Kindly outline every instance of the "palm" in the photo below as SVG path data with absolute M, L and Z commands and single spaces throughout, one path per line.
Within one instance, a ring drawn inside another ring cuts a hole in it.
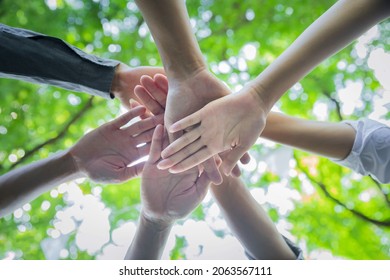
M 79 169 L 92 179 L 96 181 L 105 182 L 113 182 L 115 183 L 124 181 L 136 176 L 142 171 L 143 164 L 141 163 L 128 167 L 128 166 L 149 153 L 150 143 L 152 137 L 153 131 L 157 124 L 162 123 L 163 116 L 154 116 L 137 122 L 127 127 L 123 127 L 132 119 L 140 116 L 145 113 L 145 108 L 138 107 L 133 109 L 116 119 L 85 135 L 70 151 Z
M 142 182 L 141 195 L 143 203 L 143 214 L 151 220 L 169 224 L 177 219 L 182 218 L 189 214 L 203 199 L 207 192 L 207 188 L 209 181 L 204 173 L 198 178 L 198 171 L 194 168 L 181 174 L 171 174 L 165 170 L 159 170 L 157 166 L 162 148 L 168 144 L 168 140 L 165 135 L 163 143 L 162 128 L 161 125 L 154 133 L 150 156 L 144 168 L 142 176 Z
M 196 169 L 194 169 L 178 175 L 170 174 L 166 171 L 162 171 L 156 168 L 156 166 L 147 164 L 144 169 L 141 196 L 144 203 L 144 208 L 148 210 L 146 214 L 149 218 L 158 219 L 163 216 L 166 223 L 183 217 L 187 215 L 201 202 L 205 195 L 206 188 L 198 188 L 198 173 Z

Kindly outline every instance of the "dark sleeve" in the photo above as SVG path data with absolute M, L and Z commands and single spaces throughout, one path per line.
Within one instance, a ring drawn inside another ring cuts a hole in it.
M 303 255 L 303 253 L 301 249 L 290 240 L 284 236 L 282 235 L 283 238 L 288 246 L 294 254 L 296 256 L 296 260 L 304 260 Z M 249 260 L 256 260 L 249 252 L 245 251 L 245 253 Z
M 106 98 L 110 98 L 110 90 L 116 67 L 119 63 L 118 61 L 103 59 L 85 53 L 79 49 L 57 38 L 51 37 L 31 31 L 7 26 L 0 23 L 0 77 L 19 79 L 31 82 L 48 84 L 57 86 L 74 91 L 84 92 Z

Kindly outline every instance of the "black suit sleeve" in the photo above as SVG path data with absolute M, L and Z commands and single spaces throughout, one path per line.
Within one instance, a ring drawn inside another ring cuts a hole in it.
M 74 91 L 85 92 L 106 98 L 113 97 L 110 93 L 110 90 L 116 67 L 119 63 L 118 61 L 103 59 L 85 53 L 79 49 L 59 39 L 23 29 L 15 28 L 0 24 L 0 77 L 19 79 L 35 83 L 43 83 L 57 86 Z

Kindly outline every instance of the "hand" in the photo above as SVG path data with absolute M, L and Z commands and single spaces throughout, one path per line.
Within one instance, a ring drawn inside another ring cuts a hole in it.
M 233 168 L 236 163 L 243 155 L 253 145 L 265 126 L 266 118 L 266 112 L 257 94 L 251 87 L 247 87 L 238 93 L 230 95 L 214 101 L 205 106 L 204 108 L 172 125 L 169 130 L 173 133 L 195 126 L 196 127 L 168 146 L 162 153 L 163 160 L 157 166 L 162 169 L 169 169 L 170 172 L 175 173 L 182 172 L 199 164 L 216 154 L 231 150 L 223 159 L 222 170 L 226 175 L 230 175 Z
M 145 107 L 147 107 L 150 112 L 155 115 L 164 114 L 165 112 L 166 103 L 168 91 L 168 81 L 166 76 L 161 74 L 156 74 L 153 78 L 145 75 L 140 78 L 140 85 L 135 86 L 134 92 L 136 96 Z
M 161 114 L 165 112 L 166 102 L 168 90 L 168 81 L 165 75 L 157 74 L 152 78 L 144 75 L 141 79 L 141 84 L 135 88 L 135 93 L 139 100 L 149 108 L 157 114 Z M 224 91 L 223 94 L 227 94 L 226 90 L 229 90 L 221 82 L 217 80 L 212 76 L 210 76 L 211 83 L 216 83 Z M 238 177 L 242 173 L 236 164 L 232 172 L 233 175 Z M 248 163 L 250 159 L 249 154 L 245 153 L 241 160 L 242 163 Z M 206 172 L 213 168 L 214 165 L 206 164 Z M 226 153 L 220 155 L 222 159 L 226 158 L 229 154 L 229 152 L 224 152 Z M 218 177 L 214 177 L 213 182 L 218 181 Z M 211 95 L 215 94 L 215 92 L 210 91 Z M 218 87 L 216 86 L 216 91 L 218 94 Z
M 162 149 L 169 143 L 168 138 L 164 131 L 163 126 L 159 125 L 155 129 L 151 146 L 149 158 L 145 165 L 142 176 L 141 197 L 143 204 L 142 214 L 144 218 L 154 224 L 158 224 L 162 226 L 169 226 L 176 220 L 184 217 L 190 213 L 202 201 L 206 194 L 208 189 L 208 185 L 210 181 L 205 172 L 198 178 L 198 172 L 196 168 L 191 169 L 184 173 L 180 174 L 171 174 L 167 171 L 159 170 L 157 166 Z
M 145 107 L 140 106 L 133 109 L 114 120 L 107 123 L 87 134 L 76 144 L 70 149 L 70 153 L 75 163 L 77 169 L 95 181 L 109 183 L 117 183 L 125 181 L 139 175 L 143 168 L 144 163 L 140 163 L 130 167 L 127 166 L 144 156 L 148 155 L 154 128 L 159 124 L 163 123 L 163 115 L 155 116 L 137 122 L 125 128 L 121 128 L 134 118 L 145 113 Z M 145 143 L 145 145 L 141 146 L 138 145 Z
M 151 67 L 143 66 L 132 68 L 125 64 L 121 63 L 116 68 L 114 77 L 111 88 L 111 92 L 119 99 L 123 106 L 129 110 L 132 109 L 128 100 L 133 99 L 139 102 L 139 100 L 134 93 L 134 89 L 139 83 L 141 76 L 146 75 L 153 76 L 158 73 L 164 73 L 163 68 L 157 67 Z

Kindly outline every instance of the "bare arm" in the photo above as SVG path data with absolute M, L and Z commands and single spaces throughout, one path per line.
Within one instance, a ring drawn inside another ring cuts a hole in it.
M 241 154 L 251 147 L 265 126 L 265 118 L 276 101 L 292 86 L 322 61 L 347 45 L 354 39 L 372 26 L 390 15 L 390 3 L 385 0 L 340 0 L 302 33 L 291 46 L 254 80 L 248 84 L 237 94 L 213 101 L 197 112 L 173 124 L 170 128 L 171 133 L 180 132 L 191 126 L 198 125 L 199 129 L 190 135 L 177 140 L 168 147 L 163 153 L 165 161 L 161 163 L 161 168 L 169 168 L 174 172 L 181 172 L 203 161 L 212 155 L 234 147 L 230 157 L 222 169 L 227 175 Z M 205 145 L 206 149 L 199 149 Z M 188 153 L 192 156 L 187 158 Z
M 338 159 L 344 159 L 351 151 L 355 140 L 356 132 L 350 125 L 343 123 L 333 123 L 327 122 L 311 121 L 293 117 L 278 113 L 271 112 L 268 116 L 266 126 L 260 137 L 262 137 L 280 143 L 321 155 L 329 158 Z
M 141 11 L 157 45 L 168 78 L 177 78 L 187 77 L 201 70 L 206 68 L 206 66 L 197 42 L 193 34 L 184 0 L 162 0 L 158 1 L 150 0 L 135 0 L 136 3 Z
M 335 4 L 304 31 L 289 47 L 285 52 L 281 55 L 270 65 L 253 81 L 252 85 L 257 91 L 264 104 L 268 104 L 269 110 L 277 100 L 292 86 L 301 79 L 320 63 L 324 60 L 343 48 L 374 25 L 384 19 L 390 16 L 390 3 L 385 0 L 340 0 Z
M 12 212 L 19 207 L 52 188 L 54 186 L 70 180 L 82 177 L 82 173 L 78 171 L 75 166 L 72 158 L 68 151 L 55 154 L 48 158 L 12 171 L 0 177 L 0 217 Z
M 70 180 L 82 177 L 88 177 L 95 181 L 116 183 L 128 180 L 140 174 L 143 167 L 143 162 L 129 167 L 131 163 L 148 154 L 153 130 L 158 123 L 162 123 L 162 115 L 151 117 L 133 124 L 128 127 L 120 129 L 133 118 L 145 113 L 145 107 L 137 107 L 116 119 L 87 134 L 69 150 L 55 154 L 50 157 L 25 166 L 0 176 L 0 217 L 10 213 L 27 202 L 33 199 L 52 188 Z M 144 146 L 136 147 L 145 142 Z
M 164 226 L 158 224 L 151 221 L 147 219 L 141 214 L 137 228 L 135 236 L 126 254 L 125 259 L 155 260 L 160 259 L 163 252 L 172 227 L 172 224 Z
M 239 178 L 229 177 L 224 177 L 223 183 L 219 186 L 211 185 L 212 193 L 218 204 L 230 228 L 248 252 L 256 259 L 296 259 L 296 257 L 265 212 L 252 196 L 246 188 L 244 184 Z

